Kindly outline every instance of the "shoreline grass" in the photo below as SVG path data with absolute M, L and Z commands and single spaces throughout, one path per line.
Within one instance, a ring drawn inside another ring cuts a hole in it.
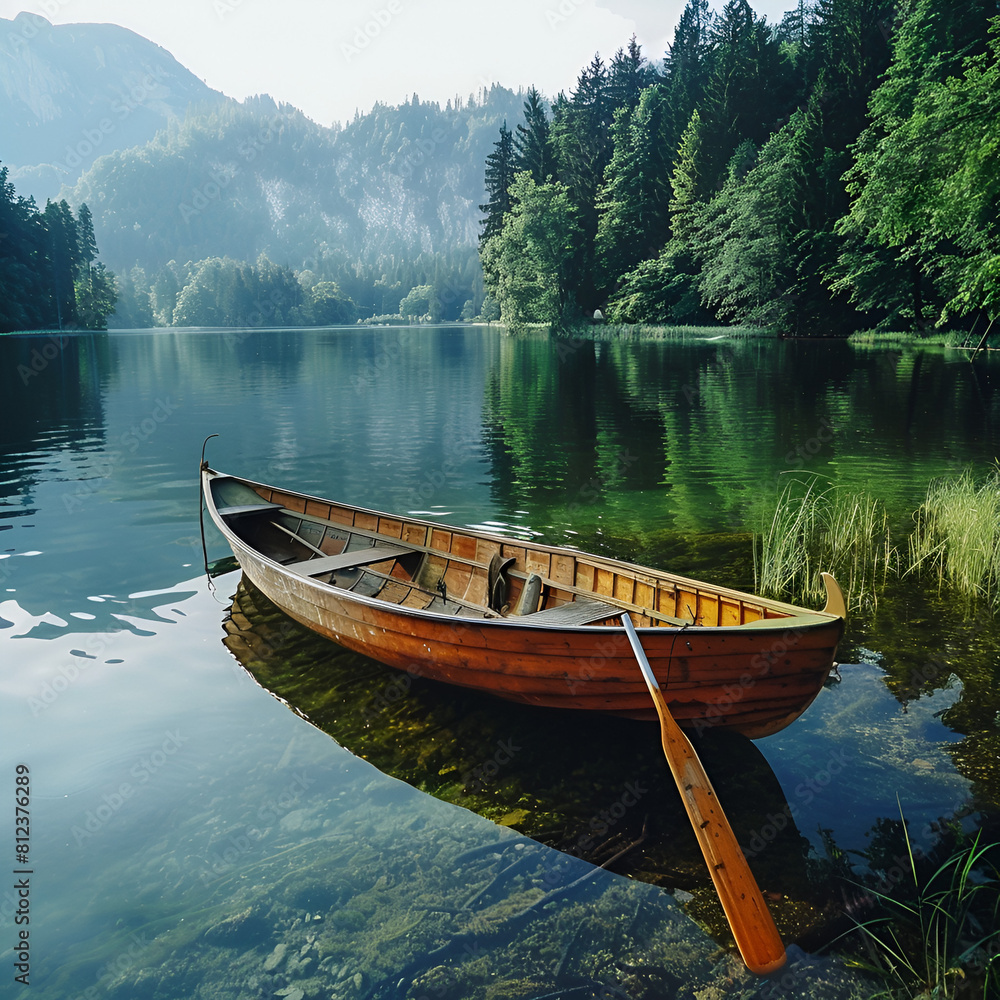
M 740 340 L 763 339 L 777 339 L 775 334 L 763 328 L 713 325 L 708 326 L 680 325 L 594 323 L 581 322 L 566 326 L 557 331 L 556 335 L 567 338 L 599 341 L 622 340 L 651 341 L 736 339 Z
M 792 595 L 810 601 L 821 599 L 826 592 L 820 576 L 821 571 L 832 573 L 844 590 L 850 607 L 859 608 L 869 601 L 876 604 L 879 580 L 883 586 L 889 573 L 898 571 L 899 555 L 890 538 L 887 513 L 882 502 L 865 493 L 855 495 L 840 487 L 819 488 L 818 476 L 806 481 L 794 480 L 785 486 L 777 501 L 773 515 L 754 548 L 754 567 L 758 590 L 765 596 L 778 597 Z
M 990 475 L 978 483 L 969 469 L 956 479 L 938 479 L 929 484 L 925 501 L 914 515 L 915 529 L 910 537 L 908 573 L 919 574 L 926 569 L 936 575 L 939 589 L 947 582 L 959 593 L 989 602 L 996 609 L 1000 604 L 1000 468 L 995 467 Z
M 995 466 L 985 478 L 978 479 L 970 469 L 955 477 L 933 480 L 928 486 L 925 500 L 913 514 L 914 529 L 902 544 L 891 537 L 885 506 L 866 492 L 853 493 L 839 487 L 821 488 L 818 477 L 788 483 L 776 499 L 770 518 L 755 535 L 754 570 L 757 589 L 762 595 L 794 600 L 816 601 L 825 593 L 818 573 L 825 571 L 834 574 L 848 595 L 852 609 L 877 604 L 879 590 L 885 587 L 888 577 L 930 576 L 940 591 L 946 587 L 971 606 L 984 604 L 1000 612 L 1000 466 Z
M 853 346 L 868 347 L 910 347 L 914 348 L 931 347 L 957 348 L 967 337 L 966 331 L 937 331 L 927 334 L 910 331 L 883 331 L 870 329 L 857 331 L 847 337 L 847 343 Z

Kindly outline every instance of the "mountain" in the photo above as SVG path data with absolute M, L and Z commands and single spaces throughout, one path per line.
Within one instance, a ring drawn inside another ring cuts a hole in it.
M 262 97 L 224 104 L 171 123 L 149 142 L 100 157 L 63 196 L 72 205 L 88 204 L 103 260 L 116 272 L 138 265 L 153 273 L 172 259 L 182 263 L 220 255 L 248 261 L 263 253 L 278 264 L 325 274 L 324 260 L 374 262 L 384 258 L 409 258 L 476 246 L 485 195 L 483 165 L 503 122 L 519 115 L 524 96 L 496 86 L 474 100 L 449 102 L 445 108 L 415 98 L 399 106 L 380 105 L 344 127 L 324 128 L 293 107 Z
M 116 273 L 121 323 L 172 322 L 188 284 L 226 302 L 246 299 L 212 286 L 255 267 L 263 274 L 297 272 L 312 299 L 350 304 L 364 316 L 394 314 L 405 300 L 407 309 L 451 319 L 482 305 L 482 278 L 477 252 L 485 190 L 483 165 L 503 124 L 520 120 L 525 95 L 496 85 L 442 105 L 413 98 L 397 106 L 381 104 L 347 124 L 324 128 L 295 108 L 264 95 L 237 102 L 209 89 L 160 47 L 118 26 L 91 24 L 56 26 L 36 15 L 23 14 L 0 25 L 0 156 L 19 195 L 63 199 L 75 210 L 87 204 L 102 262 Z
M 101 155 L 147 142 L 171 120 L 182 118 L 190 106 L 216 107 L 228 100 L 178 63 L 168 51 L 131 31 L 113 24 L 71 24 L 54 26 L 41 15 L 21 12 L 12 20 L 0 19 L 0 158 L 10 167 L 9 179 L 24 196 L 32 195 L 41 206 L 65 185 L 72 185 Z

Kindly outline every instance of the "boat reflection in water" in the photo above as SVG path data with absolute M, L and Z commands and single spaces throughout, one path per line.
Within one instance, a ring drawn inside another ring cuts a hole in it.
M 258 683 L 345 747 L 386 773 L 443 800 L 460 805 L 559 850 L 673 892 L 721 941 L 729 938 L 727 925 L 663 756 L 657 725 L 605 715 L 526 706 L 401 672 L 336 645 L 293 621 L 243 576 L 225 624 L 225 645 Z M 799 833 L 781 786 L 762 754 L 746 736 L 722 729 L 705 732 L 696 746 L 785 939 L 810 943 L 837 914 L 830 886 L 816 885 L 807 869 L 809 841 Z

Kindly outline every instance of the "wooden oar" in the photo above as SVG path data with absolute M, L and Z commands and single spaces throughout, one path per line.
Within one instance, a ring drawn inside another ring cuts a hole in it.
M 655 704 L 660 721 L 663 749 L 739 950 L 748 968 L 756 974 L 765 975 L 782 967 L 786 960 L 785 948 L 770 913 L 703 767 L 692 745 L 671 714 L 628 613 L 623 613 L 621 617 L 635 656 Z

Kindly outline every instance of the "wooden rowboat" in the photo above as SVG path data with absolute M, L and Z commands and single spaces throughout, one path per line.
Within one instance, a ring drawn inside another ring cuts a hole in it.
M 724 725 L 755 738 L 779 731 L 797 718 L 815 698 L 832 669 L 846 611 L 840 588 L 826 573 L 828 597 L 824 611 L 816 612 L 625 562 L 464 528 L 337 503 L 215 472 L 202 463 L 202 489 L 208 513 L 229 544 L 246 577 L 292 618 L 343 646 L 410 673 L 534 705 L 606 712 L 653 721 L 657 716 L 622 625 L 621 613 L 629 612 L 675 720 L 690 730 Z

